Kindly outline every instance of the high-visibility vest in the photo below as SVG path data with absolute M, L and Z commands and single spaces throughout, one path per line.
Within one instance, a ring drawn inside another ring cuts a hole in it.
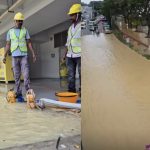
M 11 42 L 11 47 L 10 48 L 11 52 L 15 51 L 18 47 L 20 50 L 20 51 L 25 52 L 27 52 L 26 35 L 27 30 L 25 28 L 21 28 L 23 29 L 20 29 L 20 34 L 18 38 L 15 33 L 15 29 L 11 29 L 9 30 Z
M 70 27 L 68 31 L 68 48 L 69 52 L 70 50 L 74 53 L 76 54 L 81 53 L 81 24 L 80 23 L 75 27 L 77 27 L 75 33 L 72 33 L 72 28 L 73 26 Z

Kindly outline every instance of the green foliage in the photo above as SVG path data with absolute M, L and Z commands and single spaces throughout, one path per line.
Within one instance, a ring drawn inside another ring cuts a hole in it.
M 100 1 L 91 1 L 89 5 L 94 9 L 94 11 L 100 14 L 103 12 L 101 12 L 102 8 L 102 3 L 104 2 Z
M 107 18 L 111 18 L 112 16 L 123 15 L 125 19 L 125 23 L 126 22 L 129 24 L 139 25 L 142 21 L 143 18 L 145 20 L 146 18 L 150 20 L 150 4 L 149 0 L 104 0 L 103 2 L 102 11 L 105 16 L 107 16 Z M 147 16 L 148 14 L 148 18 Z
M 143 55 L 146 59 L 150 60 L 150 55 Z
M 137 26 L 141 24 L 140 20 L 138 19 L 132 19 L 132 25 L 136 27 Z

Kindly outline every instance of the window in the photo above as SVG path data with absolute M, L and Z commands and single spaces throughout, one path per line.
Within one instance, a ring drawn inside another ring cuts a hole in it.
M 54 34 L 54 48 L 61 47 L 61 46 L 65 46 L 67 39 L 67 30 L 65 30 L 65 31 Z

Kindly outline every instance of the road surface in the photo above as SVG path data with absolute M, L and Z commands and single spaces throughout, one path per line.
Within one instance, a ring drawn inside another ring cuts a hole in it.
M 82 139 L 84 150 L 144 150 L 146 146 L 150 144 L 150 62 L 143 57 L 132 50 L 117 40 L 113 34 L 109 35 L 104 35 L 102 32 L 98 37 L 93 35 L 89 35 L 82 37 L 82 50 L 83 48 L 82 57 Z

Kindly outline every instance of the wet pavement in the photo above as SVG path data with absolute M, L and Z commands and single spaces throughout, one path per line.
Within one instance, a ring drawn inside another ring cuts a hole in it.
M 72 137 L 78 135 L 80 135 L 81 131 L 80 123 L 81 119 L 80 120 L 80 115 L 66 110 L 58 109 L 47 107 L 43 111 L 37 110 L 36 109 L 32 110 L 27 108 L 26 103 L 20 103 L 8 104 L 6 101 L 5 96 L 7 91 L 15 85 L 13 83 L 8 85 L 1 83 L 0 86 L 0 107 L 1 113 L 0 118 L 1 122 L 0 127 L 0 149 L 3 149 L 8 147 L 21 146 L 25 144 L 38 143 L 43 141 L 47 141 L 56 140 L 62 134 L 63 138 Z M 60 84 L 59 79 L 48 79 L 44 80 L 33 80 L 31 85 L 35 92 L 37 96 L 37 99 L 43 97 L 47 98 L 56 99 L 55 94 L 56 91 L 65 91 L 67 87 L 66 82 L 65 83 L 61 83 Z M 78 144 L 80 144 L 80 138 L 78 138 Z M 46 145 L 42 149 L 47 148 Z M 32 150 L 37 150 L 33 148 Z M 24 148 L 20 149 L 21 150 Z
M 150 145 L 150 127 L 150 81 L 150 62 L 143 57 L 132 50 L 115 38 L 114 34 L 106 35 L 101 33 L 98 37 L 92 35 L 84 36 L 82 39 L 82 49 L 84 49 L 82 56 L 82 134 L 83 144 L 84 150 L 129 150 L 139 150 L 146 149 L 146 145 Z
M 30 144 L 29 144 L 22 146 L 18 146 L 10 148 L 3 149 L 6 150 L 59 150 L 57 149 L 62 150 L 81 150 L 81 148 L 80 143 L 81 139 L 80 135 L 76 135 L 78 136 L 74 136 L 65 138 L 61 138 L 59 143 L 57 147 L 57 140 L 46 141 Z
M 89 35 L 93 34 L 92 33 L 88 28 L 88 27 L 87 25 L 85 29 L 82 29 L 82 33 L 81 31 L 82 36 Z

